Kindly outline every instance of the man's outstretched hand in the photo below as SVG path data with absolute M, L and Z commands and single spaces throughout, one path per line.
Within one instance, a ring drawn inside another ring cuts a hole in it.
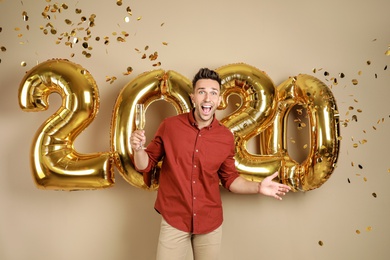
M 272 180 L 277 177 L 278 177 L 278 172 L 275 172 L 275 173 L 263 179 L 261 183 L 259 183 L 259 193 L 263 194 L 264 195 L 274 197 L 275 199 L 282 200 L 282 196 L 283 196 L 292 189 L 288 185 L 278 183 Z

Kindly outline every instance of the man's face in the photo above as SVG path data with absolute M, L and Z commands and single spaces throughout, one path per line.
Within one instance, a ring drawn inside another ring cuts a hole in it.
M 209 79 L 199 79 L 194 87 L 194 92 L 190 95 L 195 108 L 195 118 L 198 124 L 199 128 L 207 126 L 212 122 L 213 116 L 217 108 L 220 104 L 221 100 L 219 83 L 217 81 Z

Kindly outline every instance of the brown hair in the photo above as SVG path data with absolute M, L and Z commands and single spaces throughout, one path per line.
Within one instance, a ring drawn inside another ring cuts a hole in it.
M 201 68 L 194 77 L 192 83 L 193 89 L 195 86 L 197 81 L 201 79 L 209 79 L 214 80 L 218 82 L 220 87 L 221 87 L 221 79 L 219 75 L 216 71 L 208 69 L 209 68 Z

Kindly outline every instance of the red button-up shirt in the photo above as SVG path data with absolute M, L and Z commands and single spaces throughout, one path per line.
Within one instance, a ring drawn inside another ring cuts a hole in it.
M 234 138 L 231 131 L 214 118 L 210 125 L 199 130 L 192 112 L 179 115 L 165 119 L 159 127 L 154 138 L 146 149 L 149 157 L 149 166 L 140 172 L 149 172 L 163 157 L 163 162 L 160 174 L 159 185 L 155 208 L 171 226 L 183 231 L 198 234 L 202 234 L 210 232 L 222 225 L 223 217 L 222 204 L 219 187 L 220 182 L 227 189 L 239 175 L 235 167 L 234 152 Z

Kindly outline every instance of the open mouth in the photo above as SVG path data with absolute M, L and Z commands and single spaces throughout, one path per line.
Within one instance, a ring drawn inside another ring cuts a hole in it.
M 202 105 L 201 107 L 203 112 L 206 114 L 209 114 L 211 112 L 212 106 L 210 105 Z

